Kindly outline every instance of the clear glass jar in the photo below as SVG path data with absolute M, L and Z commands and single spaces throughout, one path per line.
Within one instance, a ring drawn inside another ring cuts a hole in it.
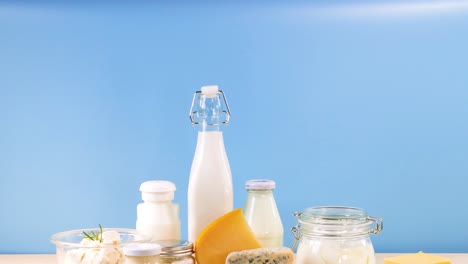
M 161 264 L 195 264 L 195 259 L 193 255 L 194 251 L 193 250 L 193 243 L 187 241 L 170 240 L 166 241 L 155 241 L 162 246 L 162 250 L 160 255 L 159 262 Z
M 141 244 L 138 244 L 127 246 L 123 248 L 123 252 L 125 256 L 125 264 L 160 264 L 159 260 L 159 256 L 161 252 L 161 246 L 157 244 L 149 243 L 145 243 Z
M 364 210 L 358 208 L 335 206 L 310 207 L 299 213 L 295 213 L 297 225 L 290 230 L 296 238 L 294 249 L 298 244 L 296 258 L 296 264 L 375 264 L 375 257 L 373 245 L 369 237 L 370 234 L 377 234 L 383 230 L 383 223 L 381 218 L 369 216 Z

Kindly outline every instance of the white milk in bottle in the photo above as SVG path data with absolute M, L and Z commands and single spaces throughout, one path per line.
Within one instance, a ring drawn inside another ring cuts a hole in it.
M 223 134 L 221 130 L 222 126 L 228 123 L 230 116 L 230 112 L 223 92 L 216 86 L 204 86 L 201 90 L 196 92 L 194 96 L 190 113 L 192 124 L 199 126 L 198 139 L 196 149 L 191 169 L 188 190 L 188 235 L 189 241 L 195 242 L 201 231 L 209 224 L 215 220 L 233 209 L 233 191 L 231 173 L 229 164 L 224 145 Z
M 262 247 L 283 247 L 283 227 L 279 212 L 274 198 L 273 191 L 276 186 L 275 182 L 271 180 L 261 179 L 256 180 L 248 180 L 245 186 L 247 190 L 248 194 L 244 210 L 245 217 L 255 236 L 260 243 Z

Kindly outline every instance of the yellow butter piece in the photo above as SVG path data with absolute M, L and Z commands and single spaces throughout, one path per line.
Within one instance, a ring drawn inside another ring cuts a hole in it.
M 384 264 L 451 264 L 451 261 L 447 258 L 431 254 L 426 254 L 422 252 L 420 252 L 416 254 L 411 254 L 393 257 L 388 258 L 384 259 Z
M 260 244 L 255 237 L 244 217 L 241 209 L 236 209 L 215 220 L 202 231 L 197 239 L 195 246 L 195 256 L 198 264 L 224 264 L 229 253 L 236 251 L 240 251 L 250 249 L 260 248 Z

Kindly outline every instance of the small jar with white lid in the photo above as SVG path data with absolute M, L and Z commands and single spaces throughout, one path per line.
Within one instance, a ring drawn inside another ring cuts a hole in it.
M 245 186 L 247 190 L 247 199 L 244 210 L 244 215 L 247 222 L 251 228 L 256 238 L 260 243 L 262 247 L 283 247 L 283 227 L 280 215 L 274 198 L 273 191 L 277 184 L 272 180 L 262 179 L 248 180 Z
M 180 240 L 171 240 L 169 241 L 157 241 L 162 247 L 161 251 L 160 260 L 160 264 L 195 264 L 196 262 L 193 255 L 194 252 L 193 243 L 191 242 Z
M 161 264 L 160 260 L 161 246 L 157 244 L 145 243 L 141 244 L 136 244 L 123 247 L 123 252 L 125 256 L 125 264 Z
M 152 240 L 180 240 L 180 231 L 179 206 L 172 202 L 174 198 L 174 193 L 176 189 L 175 184 L 169 181 L 147 181 L 141 184 L 140 189 L 144 203 L 137 204 L 137 216 L 136 227 L 137 231 L 143 234 L 152 236 Z
M 376 263 L 373 245 L 369 237 L 372 234 L 378 234 L 383 228 L 382 218 L 369 216 L 364 210 L 352 207 L 332 206 L 309 207 L 300 213 L 295 213 L 297 224 L 291 230 L 296 239 L 294 249 L 298 243 L 296 258 L 296 264 L 361 264 L 363 263 L 372 264 Z

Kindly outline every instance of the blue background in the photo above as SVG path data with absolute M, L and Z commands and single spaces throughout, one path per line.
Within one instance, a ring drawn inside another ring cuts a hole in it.
M 101 225 L 108 227 L 135 227 L 136 206 L 140 201 L 139 185 L 145 180 L 164 179 L 177 183 L 176 202 L 180 204 L 183 236 L 187 234 L 186 195 L 190 168 L 195 148 L 197 129 L 190 125 L 188 114 L 193 93 L 203 85 L 218 84 L 225 92 L 232 111 L 231 123 L 225 128 L 225 142 L 232 169 L 236 207 L 243 207 L 246 196 L 244 181 L 254 178 L 272 178 L 278 183 L 275 195 L 285 228 L 285 246 L 293 241 L 288 229 L 296 223 L 291 213 L 315 205 L 347 205 L 361 207 L 385 220 L 385 230 L 372 238 L 377 252 L 468 252 L 468 121 L 468 3 L 447 1 L 379 2 L 365 1 L 281 2 L 161 2 L 87 1 L 78 3 L 53 1 L 2 1 L 0 5 L 0 184 L 0 253 L 54 253 L 54 245 L 47 240 L 54 232 Z

